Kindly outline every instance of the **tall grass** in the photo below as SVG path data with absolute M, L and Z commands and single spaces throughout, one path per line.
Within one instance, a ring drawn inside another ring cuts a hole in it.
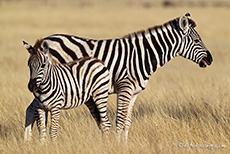
M 78 5 L 60 5 L 56 4 L 40 5 L 31 2 L 23 1 L 24 2 L 1 3 L 0 10 L 0 104 L 0 153 L 123 153 L 195 153 L 199 152 L 208 153 L 228 153 L 230 145 L 230 74 L 230 43 L 230 23 L 228 19 L 230 15 L 229 9 L 223 8 L 170 8 L 152 7 L 147 9 L 136 5 L 127 6 L 120 2 L 110 2 L 106 3 L 93 1 L 93 5 L 85 7 Z M 28 53 L 22 46 L 23 39 L 32 44 L 39 38 L 55 33 L 64 33 L 97 39 L 120 37 L 128 33 L 166 22 L 187 12 L 191 13 L 193 18 L 197 23 L 197 29 L 214 58 L 213 64 L 204 70 L 192 62 L 181 58 L 177 58 L 171 61 L 152 76 L 147 87 L 138 97 L 133 110 L 133 121 L 130 130 L 128 144 L 121 146 L 116 142 L 115 137 L 116 95 L 109 96 L 108 109 L 109 118 L 113 125 L 109 141 L 102 141 L 101 133 L 98 129 L 88 110 L 83 106 L 67 111 L 62 111 L 59 126 L 58 142 L 39 143 L 37 128 L 33 129 L 33 138 L 30 143 L 24 144 L 23 139 L 24 130 L 25 110 L 32 100 L 34 96 L 26 89 L 29 78 L 29 70 L 27 66 Z

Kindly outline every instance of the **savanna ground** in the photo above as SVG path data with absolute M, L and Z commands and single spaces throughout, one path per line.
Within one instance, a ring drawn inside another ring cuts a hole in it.
M 167 153 L 230 153 L 230 61 L 230 23 L 229 19 L 230 11 L 229 7 L 215 7 L 211 6 L 205 7 L 168 7 L 143 5 L 136 1 L 97 1 L 92 0 L 79 2 L 69 1 L 12 1 L 8 2 L 0 1 L 0 118 L 0 153 L 122 153 Z M 62 111 L 59 126 L 58 142 L 48 142 L 44 145 L 39 142 L 36 125 L 33 130 L 33 138 L 31 142 L 26 144 L 23 141 L 24 130 L 25 110 L 32 100 L 34 96 L 26 89 L 29 78 L 29 70 L 27 66 L 28 54 L 21 43 L 23 39 L 32 44 L 38 39 L 54 33 L 66 33 L 96 39 L 121 37 L 126 34 L 166 22 L 187 12 L 188 10 L 197 24 L 196 28 L 208 48 L 213 55 L 214 61 L 210 67 L 202 69 L 191 61 L 181 58 L 174 59 L 152 75 L 151 79 L 146 89 L 137 97 L 133 112 L 133 120 L 130 130 L 127 146 L 120 146 L 115 140 L 115 130 L 116 98 L 114 94 L 109 97 L 108 108 L 109 119 L 113 123 L 109 141 L 105 143 L 102 141 L 101 134 L 86 107 L 81 107 L 67 111 Z

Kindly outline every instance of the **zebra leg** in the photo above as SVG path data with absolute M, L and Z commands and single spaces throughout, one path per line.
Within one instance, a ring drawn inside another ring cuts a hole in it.
M 91 97 L 89 100 L 89 102 L 88 100 L 85 104 L 89 110 L 91 114 L 95 120 L 99 128 L 100 128 L 100 115 L 95 103 L 92 99 Z
M 117 112 L 116 123 L 116 127 L 117 137 L 118 141 L 120 141 L 121 135 L 125 127 L 125 124 L 127 116 L 128 108 L 131 100 L 133 96 L 134 88 L 135 87 L 131 85 L 133 84 L 128 80 L 124 80 L 126 81 L 121 81 L 123 82 L 119 84 L 117 98 Z
M 38 104 L 36 100 L 34 99 L 30 105 L 28 107 L 26 111 L 25 127 L 24 142 L 26 142 L 30 140 L 32 135 L 32 131 L 33 125 L 36 119 L 37 121 L 38 117 L 38 113 L 37 108 L 38 110 Z
M 39 132 L 40 140 L 40 141 L 44 142 L 46 139 L 46 127 L 47 111 L 46 111 L 43 109 L 39 108 L 37 109 L 38 113 L 38 117 L 37 124 Z
M 108 91 L 107 89 L 104 93 L 100 93 L 100 92 L 104 90 L 97 90 L 99 91 L 100 95 L 98 94 L 97 96 L 97 93 L 93 94 L 93 99 L 97 108 L 99 114 L 100 120 L 99 128 L 102 130 L 103 134 L 109 135 L 108 134 L 111 127 L 111 124 L 109 120 L 108 121 L 107 112 L 107 107 L 108 95 Z
M 128 138 L 128 134 L 129 128 L 131 124 L 132 111 L 134 103 L 137 97 L 137 95 L 133 95 L 133 96 L 128 106 L 127 115 L 125 123 L 125 125 L 122 135 L 122 137 L 126 142 Z
M 51 109 L 51 125 L 50 132 L 51 138 L 52 140 L 56 140 L 57 139 L 57 135 L 58 123 L 60 115 L 60 111 L 62 111 L 58 108 L 55 108 Z

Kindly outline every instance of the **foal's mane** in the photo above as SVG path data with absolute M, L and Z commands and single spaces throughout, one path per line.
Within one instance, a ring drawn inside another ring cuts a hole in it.
M 37 52 L 44 52 L 44 47 L 45 49 L 44 44 L 44 42 L 43 44 L 44 40 L 45 39 L 38 39 L 35 43 L 34 47 L 33 47 L 36 53 Z M 50 59 L 53 65 L 54 64 L 60 64 L 60 62 L 59 62 L 56 60 L 55 60 L 53 56 L 52 57 L 50 51 L 48 51 L 48 54 Z
M 43 48 L 41 46 L 43 42 L 43 39 L 39 39 L 35 42 L 34 49 L 36 52 L 39 51 L 43 51 Z

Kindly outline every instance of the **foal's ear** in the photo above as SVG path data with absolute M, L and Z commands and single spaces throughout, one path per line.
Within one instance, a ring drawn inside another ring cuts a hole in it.
M 45 40 L 43 44 L 44 49 L 44 53 L 47 54 L 49 50 L 49 47 L 47 42 Z
M 34 54 L 35 52 L 34 48 L 26 42 L 23 40 L 24 47 L 27 49 L 30 54 Z

